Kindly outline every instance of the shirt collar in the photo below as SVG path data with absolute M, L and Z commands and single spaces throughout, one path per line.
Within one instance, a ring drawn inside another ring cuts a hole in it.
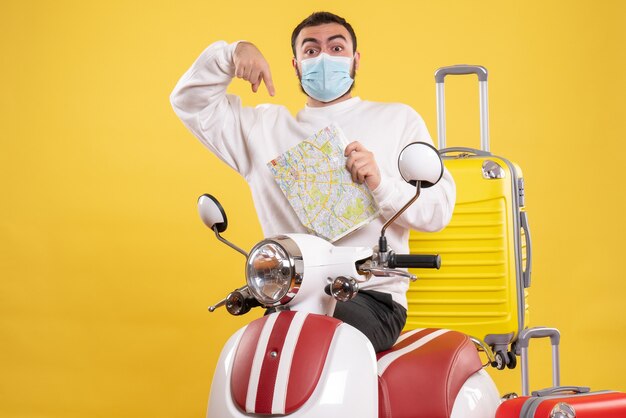
M 322 116 L 329 116 L 341 112 L 354 106 L 358 104 L 362 100 L 357 96 L 329 106 L 317 107 L 313 107 L 306 105 L 302 111 L 303 113 L 311 115 Z

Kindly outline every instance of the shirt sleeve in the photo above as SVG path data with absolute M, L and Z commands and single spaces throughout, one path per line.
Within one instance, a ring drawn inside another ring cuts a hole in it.
M 452 216 L 456 199 L 456 186 L 450 173 L 444 168 L 443 176 L 437 184 L 429 188 L 422 189 L 420 196 L 396 221 L 398 225 L 415 230 L 427 232 L 434 232 L 443 229 L 449 222 Z M 416 194 L 416 188 L 403 180 L 400 175 L 394 176 L 384 175 L 381 171 L 381 183 L 372 193 L 382 211 L 383 218 L 390 219 Z M 412 108 L 407 116 L 406 128 L 402 135 L 402 140 L 396 155 L 407 145 L 412 142 L 421 141 L 434 145 L 423 120 Z
M 242 107 L 239 97 L 227 94 L 227 88 L 234 76 L 235 67 L 233 61 L 233 54 L 238 42 L 230 44 L 220 40 L 206 48 L 178 82 L 170 96 L 170 101 L 175 112 L 187 128 L 208 148 L 222 160 L 245 177 L 251 169 L 247 140 L 249 133 L 259 116 L 261 108 Z

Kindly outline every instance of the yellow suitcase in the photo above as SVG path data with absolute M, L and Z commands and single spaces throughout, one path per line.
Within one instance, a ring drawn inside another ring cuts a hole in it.
M 524 200 L 524 190 L 522 172 L 518 166 L 504 158 L 492 155 L 489 150 L 487 87 L 487 69 L 479 66 L 454 66 L 440 68 L 436 73 L 439 146 L 445 165 L 455 180 L 457 192 L 456 204 L 450 224 L 442 231 L 435 233 L 412 232 L 410 236 L 411 253 L 439 253 L 441 257 L 441 270 L 413 270 L 419 279 L 412 283 L 408 292 L 408 316 L 406 329 L 425 328 L 446 328 L 460 331 L 486 342 L 506 365 L 514 367 L 515 357 L 508 353 L 508 346 L 515 341 L 528 322 L 527 289 L 530 285 L 531 246 Z M 444 77 L 453 74 L 477 74 L 479 78 L 481 119 L 481 149 L 461 148 L 446 148 L 445 123 Z

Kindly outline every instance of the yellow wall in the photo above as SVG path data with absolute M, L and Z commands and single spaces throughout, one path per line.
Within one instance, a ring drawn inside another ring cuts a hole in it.
M 366 99 L 409 103 L 421 113 L 436 137 L 433 72 L 438 66 L 459 63 L 480 63 L 490 70 L 492 150 L 518 162 L 524 170 L 535 254 L 531 306 L 533 325 L 548 324 L 562 329 L 562 382 L 626 391 L 626 317 L 624 259 L 624 192 L 620 182 L 626 162 L 625 6 L 621 1 L 584 0 L 574 1 L 412 1 L 383 3 L 378 1 L 259 2 L 169 1 L 127 1 L 85 2 L 67 1 L 3 2 L 0 6 L 0 141 L 0 417 L 203 417 L 212 373 L 221 346 L 230 334 L 250 318 L 231 318 L 224 312 L 207 314 L 206 307 L 243 282 L 242 256 L 218 244 L 197 218 L 194 200 L 200 193 L 211 192 L 222 200 L 231 221 L 226 236 L 247 249 L 261 237 L 246 183 L 202 147 L 174 116 L 167 98 L 174 84 L 205 46 L 216 39 L 255 41 L 271 63 L 278 95 L 270 100 L 265 91 L 253 96 L 241 81 L 231 87 L 249 105 L 268 101 L 285 104 L 294 112 L 303 104 L 290 64 L 289 37 L 294 24 L 314 10 L 329 9 L 347 17 L 357 30 L 362 57 L 356 93 Z M 472 78 L 448 83 L 450 145 L 478 144 L 477 90 Z M 533 358 L 533 387 L 549 385 L 548 352 L 540 342 Z M 516 373 L 497 377 L 503 393 L 519 389 Z

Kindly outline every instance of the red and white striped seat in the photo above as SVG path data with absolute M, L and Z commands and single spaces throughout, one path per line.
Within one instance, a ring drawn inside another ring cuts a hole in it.
M 457 395 L 463 384 L 469 377 L 481 369 L 482 365 L 476 349 L 469 337 L 461 333 L 443 329 L 417 329 L 402 334 L 390 350 L 378 354 L 379 398 L 379 418 L 449 418 Z

